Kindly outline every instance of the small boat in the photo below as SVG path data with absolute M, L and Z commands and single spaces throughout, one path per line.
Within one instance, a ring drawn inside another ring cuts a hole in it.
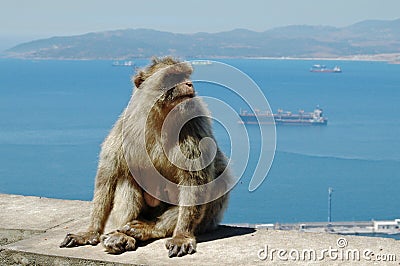
M 316 64 L 315 66 L 314 64 L 310 70 L 310 72 L 327 73 L 341 73 L 342 71 L 340 67 L 338 66 L 333 67 L 335 68 L 328 68 L 324 65 L 322 65 Z
M 190 64 L 195 65 L 202 65 L 200 66 L 207 65 L 212 65 L 212 61 L 206 60 L 195 60 L 190 62 L 192 63 Z
M 132 61 L 114 61 L 112 65 L 115 66 L 126 66 L 130 67 L 135 66 L 134 62 Z

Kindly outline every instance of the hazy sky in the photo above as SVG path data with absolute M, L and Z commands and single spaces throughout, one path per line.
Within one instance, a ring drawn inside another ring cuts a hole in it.
M 236 28 L 245 28 L 257 31 L 263 31 L 274 27 L 297 24 L 344 26 L 367 19 L 393 19 L 400 18 L 400 0 L 333 0 L 329 1 L 319 0 L 202 0 L 195 1 L 187 0 L 140 0 L 37 0 L 0 0 L 0 36 L 2 40 L 19 39 L 34 37 L 45 37 L 78 34 L 95 31 L 130 28 L 148 28 L 176 32 L 216 32 L 230 30 Z

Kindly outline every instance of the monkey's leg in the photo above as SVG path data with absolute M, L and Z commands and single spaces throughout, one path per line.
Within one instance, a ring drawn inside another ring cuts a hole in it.
M 96 186 L 93 201 L 93 208 L 91 218 L 90 226 L 86 232 L 82 232 L 75 234 L 67 234 L 64 240 L 60 245 L 61 248 L 66 247 L 72 247 L 84 245 L 97 245 L 100 241 L 100 236 L 104 230 L 105 224 L 111 211 L 112 207 L 113 198 L 115 190 L 114 178 L 104 174 L 100 169 L 96 178 Z
M 136 220 L 128 223 L 120 229 L 101 236 L 101 241 L 107 252 L 113 254 L 119 254 L 125 251 L 135 250 L 135 244 L 136 240 L 147 241 L 145 240 L 162 238 L 167 236 L 171 236 L 175 227 L 179 211 L 178 207 L 172 207 L 166 211 L 160 216 L 156 222 L 151 222 Z
M 122 225 L 137 218 L 142 208 L 143 204 L 142 191 L 138 188 L 136 183 L 132 182 L 119 182 L 117 186 L 116 194 L 114 199 L 115 205 L 114 214 L 115 216 L 118 212 L 120 217 L 120 221 Z M 135 249 L 136 239 L 126 234 L 121 230 L 117 230 L 101 236 L 101 243 L 108 253 L 114 254 L 118 254 L 122 253 L 126 251 L 130 251 Z
M 163 238 L 168 236 L 172 236 L 175 227 L 177 222 L 179 212 L 179 208 L 175 206 L 170 208 L 163 213 L 155 222 L 136 220 L 128 223 L 118 231 L 121 232 L 138 240 L 145 241 L 150 239 L 154 239 Z
M 155 239 L 167 237 L 174 235 L 173 238 L 167 241 L 166 246 L 169 251 L 169 257 L 181 256 L 194 253 L 196 250 L 196 240 L 193 233 L 199 229 L 203 232 L 214 228 L 218 221 L 214 221 L 221 210 L 222 202 L 226 200 L 223 197 L 213 202 L 202 206 L 176 207 L 178 206 L 172 207 L 165 212 L 158 218 L 156 222 L 151 222 L 135 220 L 126 224 L 125 226 L 118 230 L 106 235 L 108 239 L 107 243 L 112 243 L 115 247 L 116 243 L 118 247 L 124 247 L 128 241 L 129 237 L 131 237 L 137 240 L 145 241 L 151 239 Z M 111 253 L 115 248 L 114 246 L 107 250 Z M 177 225 L 179 219 L 181 219 L 181 225 Z M 206 217 L 210 221 L 203 221 Z M 121 234 L 128 236 L 124 238 Z M 114 241 L 119 239 L 120 243 Z M 198 221 L 201 221 L 198 227 Z M 202 209 L 206 207 L 206 211 Z M 204 217 L 202 216 L 205 211 Z

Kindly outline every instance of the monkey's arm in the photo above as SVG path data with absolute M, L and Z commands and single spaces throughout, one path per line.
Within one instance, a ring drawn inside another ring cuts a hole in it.
M 115 190 L 115 178 L 111 178 L 103 169 L 99 168 L 96 178 L 96 186 L 93 201 L 93 208 L 92 212 L 90 225 L 87 231 L 75 234 L 67 234 L 64 240 L 60 245 L 60 247 L 72 247 L 84 245 L 97 245 L 100 241 L 100 236 L 104 230 L 105 224 L 112 208 L 113 199 Z
M 194 253 L 196 250 L 196 239 L 194 235 L 194 232 L 199 222 L 198 217 L 203 217 L 203 212 L 204 206 L 197 206 L 183 207 L 179 207 L 179 212 L 177 224 L 173 234 L 173 237 L 166 242 L 166 247 L 169 251 L 169 257 L 181 256 Z
M 113 175 L 112 177 L 106 176 L 101 176 L 104 174 L 99 174 L 102 175 L 97 178 L 96 187 L 93 200 L 93 208 L 90 225 L 88 231 L 92 231 L 101 234 L 103 233 L 106 223 L 110 213 L 113 206 L 113 203 L 116 185 L 116 179 Z
M 173 237 L 166 242 L 166 246 L 169 251 L 169 257 L 182 256 L 188 254 L 194 253 L 196 249 L 196 240 L 194 234 L 197 226 L 199 225 L 203 218 L 205 213 L 206 205 L 195 205 L 197 200 L 205 196 L 206 191 L 201 191 L 197 189 L 188 189 L 182 188 L 179 193 L 179 201 L 180 203 L 176 226 L 173 233 Z M 208 179 L 211 175 L 211 171 L 210 166 L 200 171 L 189 172 L 187 171 L 180 173 L 181 177 L 180 185 L 187 188 L 194 187 L 207 183 Z M 189 202 L 194 204 L 190 206 L 187 206 Z

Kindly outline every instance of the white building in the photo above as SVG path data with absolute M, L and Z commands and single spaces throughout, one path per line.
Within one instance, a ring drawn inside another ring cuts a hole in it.
M 379 233 L 400 233 L 400 219 L 396 219 L 393 221 L 373 221 L 373 224 L 374 232 Z

